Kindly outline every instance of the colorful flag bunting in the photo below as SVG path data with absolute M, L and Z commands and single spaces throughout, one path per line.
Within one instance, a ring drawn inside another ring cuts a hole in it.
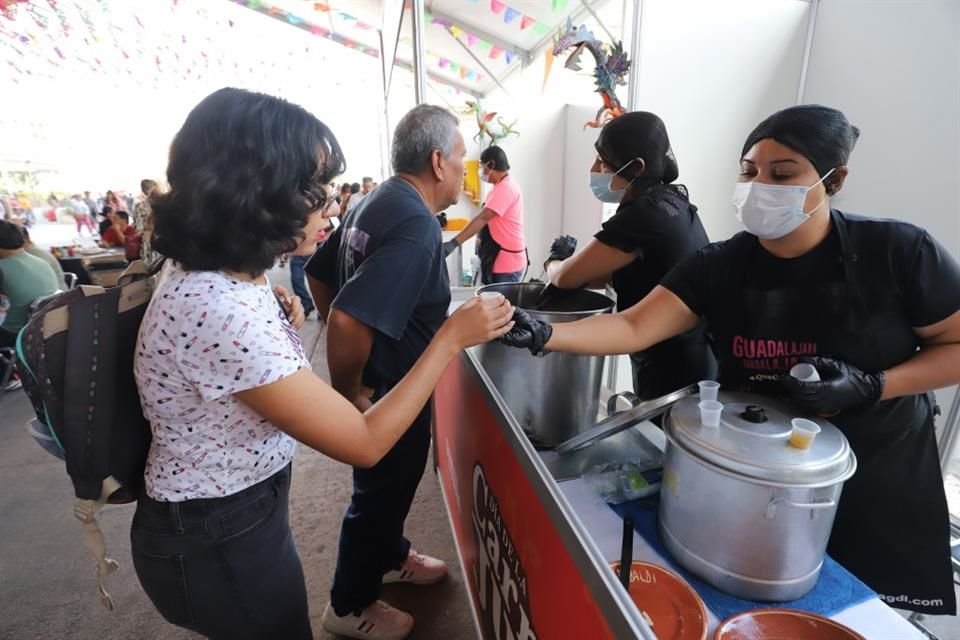
M 527 15 L 522 16 L 520 26 L 521 30 L 528 28 L 532 24 L 536 22 L 535 18 L 533 18 Z
M 515 54 L 511 51 L 507 50 L 509 51 L 505 51 L 505 60 L 507 64 L 511 64 L 515 58 Z
M 459 36 L 463 33 L 462 29 L 454 25 L 453 25 L 449 27 L 449 30 L 451 34 L 455 38 L 459 38 Z
M 565 10 L 567 5 L 567 0 L 552 0 L 552 8 L 553 12 L 561 12 Z
M 465 79 L 469 72 L 468 68 L 464 66 L 460 66 L 459 74 L 461 79 Z
M 522 15 L 522 13 L 510 7 L 506 7 L 504 14 L 504 23 L 508 24 L 514 20 Z
M 498 14 L 503 11 L 507 7 L 504 3 L 499 0 L 490 0 L 490 9 L 493 13 Z
M 468 46 L 472 47 L 475 46 L 478 40 L 477 36 L 473 34 L 468 32 L 467 34 L 466 32 L 466 38 Z
M 494 59 L 498 58 L 503 51 L 504 50 L 496 46 L 491 46 L 489 53 L 489 58 Z

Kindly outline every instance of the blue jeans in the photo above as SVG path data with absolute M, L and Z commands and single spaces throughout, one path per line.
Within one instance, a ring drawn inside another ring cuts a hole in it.
M 214 639 L 285 639 L 308 640 L 312 638 L 303 570 L 289 527 L 288 504 L 291 470 L 289 466 L 251 487 L 227 497 L 176 502 L 159 502 L 145 495 L 139 499 L 131 530 L 132 553 L 135 570 L 144 590 L 157 609 L 168 622 Z
M 304 267 L 312 256 L 291 256 L 289 262 L 292 285 L 295 295 L 299 296 L 303 305 L 305 314 L 316 308 L 305 282 L 305 274 Z
M 404 523 L 424 471 L 428 456 L 431 436 L 431 408 L 429 402 L 414 423 L 378 464 L 369 469 L 353 468 L 353 496 L 342 524 L 336 569 L 331 594 L 331 604 L 336 614 L 358 613 L 378 599 L 384 574 L 400 567 L 408 555 L 411 544 L 403 535 Z
M 484 284 L 505 283 L 511 283 L 520 282 L 524 274 L 524 270 L 511 273 L 495 273 L 491 274 L 492 282 Z

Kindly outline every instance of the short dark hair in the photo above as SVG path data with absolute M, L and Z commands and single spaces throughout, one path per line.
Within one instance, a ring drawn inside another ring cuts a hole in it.
M 394 132 L 391 154 L 393 168 L 396 173 L 419 174 L 427 170 L 430 166 L 433 151 L 439 150 L 445 158 L 449 158 L 455 144 L 459 121 L 453 113 L 441 107 L 426 104 L 422 104 L 415 107 L 405 114 L 398 123 Z
M 116 212 L 116 216 L 121 219 L 125 221 L 129 222 L 130 217 L 128 213 L 128 212 L 122 210 Z
M 362 179 L 362 183 L 371 183 L 373 182 L 373 178 L 372 177 L 364 176 Z
M 24 239 L 24 244 L 31 242 L 31 240 L 28 228 L 26 226 L 22 226 L 21 225 L 20 230 Z
M 25 243 L 24 237 L 20 226 L 12 222 L 4 220 L 0 220 L 0 249 L 9 250 L 21 249 Z
M 110 205 L 105 205 L 102 210 L 101 215 L 103 217 L 107 217 L 109 214 L 114 212 L 114 208 Z
M 140 187 L 143 194 L 147 195 L 154 189 L 158 186 L 156 181 L 151 179 L 143 179 L 140 183 Z
M 351 193 L 357 193 L 360 191 L 361 187 L 360 183 L 353 183 L 350 185 L 350 189 Z
M 504 151 L 501 147 L 495 145 L 491 145 L 482 152 L 480 158 L 482 165 L 493 162 L 493 169 L 500 171 L 508 171 L 510 167 L 507 157 Z
M 171 145 L 167 175 L 170 191 L 152 197 L 154 224 L 152 244 L 158 252 L 179 263 L 185 270 L 226 270 L 255 275 L 270 269 L 280 255 L 294 250 L 303 238 L 309 215 L 326 204 L 325 184 L 345 170 L 345 160 L 335 136 L 326 125 L 303 108 L 276 97 L 233 88 L 224 88 L 203 99 L 190 113 Z
M 343 183 L 340 187 L 339 191 L 341 192 L 339 193 L 350 192 L 351 190 L 351 185 L 348 183 Z

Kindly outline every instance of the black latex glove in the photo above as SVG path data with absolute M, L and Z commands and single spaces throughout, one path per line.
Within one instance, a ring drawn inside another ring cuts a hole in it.
M 452 239 L 443 243 L 443 248 L 445 258 L 455 251 L 460 245 L 455 239 Z
M 446 228 L 448 221 L 447 216 L 445 210 L 436 215 L 437 219 L 440 224 L 441 228 Z
M 552 325 L 535 319 L 522 309 L 515 308 L 513 318 L 514 326 L 508 333 L 499 338 L 499 341 L 508 346 L 529 349 L 533 355 L 542 355 L 546 354 L 545 347 L 552 334 Z
M 573 255 L 577 246 L 577 239 L 569 235 L 564 235 L 557 238 L 552 242 L 547 262 L 559 260 L 560 261 L 565 260 Z
M 797 405 L 812 413 L 824 415 L 832 414 L 852 408 L 872 406 L 878 402 L 883 392 L 885 377 L 882 371 L 875 374 L 867 373 L 851 365 L 835 359 L 822 357 L 802 357 L 799 361 L 810 364 L 816 368 L 821 380 L 814 382 L 803 382 L 789 375 L 782 376 L 781 380 L 788 394 Z

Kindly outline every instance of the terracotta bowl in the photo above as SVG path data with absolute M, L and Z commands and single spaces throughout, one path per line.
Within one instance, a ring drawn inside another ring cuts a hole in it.
M 708 625 L 708 618 L 702 601 L 690 585 L 678 575 L 658 565 L 634 560 L 631 567 L 629 595 L 659 640 L 706 640 Z M 611 566 L 615 573 L 619 574 L 620 562 L 612 562 Z
M 818 615 L 796 610 L 771 608 L 748 611 L 728 618 L 719 625 L 713 636 L 714 640 L 864 640 L 863 636 L 838 623 Z

